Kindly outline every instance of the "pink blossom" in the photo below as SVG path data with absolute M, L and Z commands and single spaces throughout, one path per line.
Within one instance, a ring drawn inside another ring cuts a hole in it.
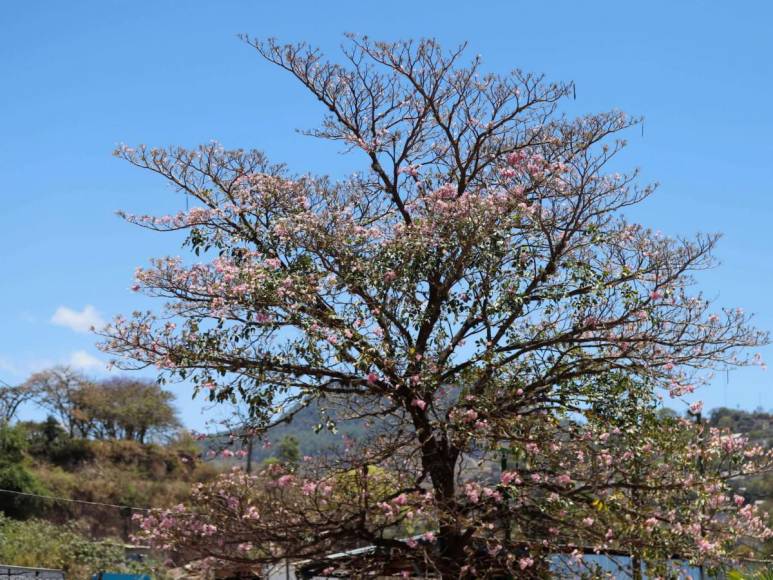
M 427 405 L 425 401 L 421 399 L 416 398 L 411 401 L 412 406 L 416 407 L 423 411 L 424 410 L 426 409 Z
M 277 479 L 277 485 L 280 487 L 287 487 L 295 480 L 294 476 L 290 474 L 287 474 L 282 476 Z
M 465 484 L 465 493 L 468 499 L 472 503 L 478 503 L 480 496 L 480 491 L 475 485 L 469 484 Z
M 505 471 L 501 473 L 500 480 L 503 485 L 508 486 L 512 483 L 517 485 L 523 482 L 521 480 L 516 472 L 512 471 Z
M 457 188 L 450 184 L 445 184 L 439 188 L 433 193 L 436 198 L 441 199 L 450 199 L 454 198 L 457 194 Z
M 409 166 L 404 166 L 399 169 L 397 173 L 405 174 L 415 178 L 419 176 L 419 171 L 418 166 L 414 165 L 407 165 Z

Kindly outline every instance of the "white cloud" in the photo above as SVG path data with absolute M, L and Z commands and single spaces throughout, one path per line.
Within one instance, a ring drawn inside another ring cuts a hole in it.
M 50 321 L 53 324 L 67 327 L 76 332 L 88 332 L 93 327 L 98 328 L 103 327 L 105 323 L 96 309 L 91 305 L 87 305 L 79 312 L 64 306 L 57 308 Z
M 23 380 L 33 373 L 55 365 L 56 361 L 46 358 L 31 356 L 12 357 L 0 353 L 0 379 L 7 381 Z
M 60 358 L 54 359 L 25 355 L 12 357 L 0 352 L 0 381 L 15 383 L 24 380 L 34 373 L 49 368 L 60 365 L 65 365 L 86 373 L 95 373 L 99 375 L 110 372 L 105 361 L 94 356 L 83 350 L 78 350 Z
M 106 363 L 83 350 L 79 350 L 72 353 L 69 360 L 69 365 L 81 371 L 106 371 Z

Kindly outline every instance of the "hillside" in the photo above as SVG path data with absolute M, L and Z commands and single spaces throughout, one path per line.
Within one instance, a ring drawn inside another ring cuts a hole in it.
M 60 432 L 51 440 L 44 435 L 45 424 L 27 422 L 12 428 L 3 428 L 4 467 L 0 474 L 4 479 L 2 488 L 36 493 L 65 499 L 55 500 L 0 494 L 0 509 L 13 517 L 41 517 L 56 523 L 77 522 L 78 528 L 94 538 L 114 537 L 129 540 L 132 510 L 109 506 L 127 506 L 142 508 L 166 506 L 181 502 L 188 497 L 192 483 L 209 479 L 217 472 L 213 467 L 200 461 L 195 443 L 187 436 L 179 436 L 165 445 L 123 440 L 93 440 L 68 436 Z M 9 477 L 9 473 L 16 474 L 16 481 Z
M 135 565 L 121 560 L 123 551 L 116 547 L 129 539 L 133 530 L 132 511 L 118 506 L 130 506 L 139 508 L 168 506 L 183 502 L 188 498 L 192 484 L 212 478 L 220 468 L 244 462 L 243 458 L 224 459 L 221 452 L 211 461 L 209 451 L 228 449 L 234 452 L 242 449 L 242 442 L 223 435 L 198 442 L 187 436 L 179 435 L 163 444 L 110 439 L 94 440 L 69 436 L 58 430 L 52 438 L 45 424 L 29 422 L 3 428 L 0 444 L 0 488 L 21 490 L 75 501 L 42 499 L 0 493 L 0 509 L 13 518 L 0 521 L 6 542 L 0 555 L 7 563 L 22 565 L 32 563 L 71 568 L 73 578 L 88 577 L 75 565 L 83 553 L 93 554 L 95 564 L 116 569 Z M 299 457 L 343 449 L 347 437 L 357 439 L 366 436 L 367 428 L 363 421 L 342 421 L 334 433 L 325 429 L 315 434 L 315 428 L 320 422 L 320 409 L 314 404 L 298 413 L 292 421 L 273 430 L 269 439 L 271 446 L 255 445 L 253 459 L 256 465 L 279 456 L 284 438 L 296 438 Z M 717 408 L 709 417 L 710 424 L 731 429 L 765 445 L 773 443 L 773 415 L 759 411 L 751 412 Z M 737 489 L 752 500 L 762 503 L 769 511 L 773 504 L 773 475 L 767 474 L 736 482 Z M 42 551 L 35 556 L 22 546 L 38 536 Z M 489 469 L 470 463 L 468 469 Z
M 318 403 L 313 403 L 294 415 L 290 422 L 279 425 L 271 430 L 264 440 L 255 442 L 253 449 L 253 462 L 260 463 L 276 455 L 279 443 L 286 437 L 293 437 L 297 440 L 300 456 L 316 456 L 326 452 L 341 450 L 344 446 L 346 437 L 356 439 L 363 437 L 368 431 L 364 421 L 356 420 L 338 421 L 334 432 L 324 428 L 315 433 L 315 427 L 321 423 L 323 414 Z M 201 443 L 202 457 L 206 458 L 213 452 L 218 453 L 224 449 L 228 449 L 234 452 L 245 449 L 245 442 L 238 438 L 234 439 L 224 433 L 206 438 Z

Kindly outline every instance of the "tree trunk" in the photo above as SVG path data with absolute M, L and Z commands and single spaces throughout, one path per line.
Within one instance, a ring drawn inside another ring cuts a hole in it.
M 632 555 L 631 559 L 632 575 L 632 580 L 642 580 L 642 562 L 640 558 L 636 555 Z
M 248 441 L 248 445 L 246 461 L 246 474 L 252 474 L 253 450 L 253 437 L 254 436 L 250 435 Z
M 430 477 L 434 489 L 440 522 L 437 538 L 437 548 L 438 558 L 436 563 L 443 578 L 458 578 L 465 559 L 465 548 L 469 540 L 466 536 L 459 522 L 458 505 L 456 497 L 456 484 L 455 473 L 459 452 L 444 440 L 437 442 L 432 437 L 423 446 L 422 462 Z

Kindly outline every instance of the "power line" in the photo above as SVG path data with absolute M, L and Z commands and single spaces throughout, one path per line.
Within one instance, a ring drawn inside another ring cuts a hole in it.
M 91 501 L 68 498 L 24 492 L 14 490 L 0 489 L 0 493 L 4 493 L 52 500 L 68 502 L 89 505 L 114 508 L 126 510 L 127 509 L 132 510 L 150 512 L 151 508 L 145 508 L 132 506 Z

